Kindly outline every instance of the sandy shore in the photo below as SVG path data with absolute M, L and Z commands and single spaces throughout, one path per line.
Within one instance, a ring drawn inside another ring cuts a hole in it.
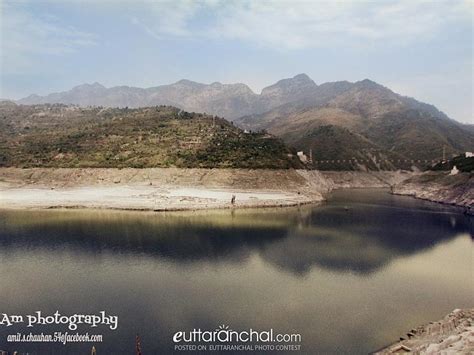
M 0 208 L 18 209 L 31 208 L 99 208 L 160 211 L 169 210 L 185 210 L 242 207 L 292 206 L 300 204 L 315 203 L 324 200 L 324 195 L 333 188 L 322 175 L 314 171 L 278 170 L 212 169 L 21 169 L 8 168 L 0 170 Z M 231 198 L 235 194 L 235 204 L 231 205 Z
M 158 211 L 233 208 L 291 206 L 295 205 L 321 202 L 330 191 L 337 188 L 362 188 L 391 187 L 412 176 L 410 172 L 324 172 L 304 170 L 199 169 L 153 168 L 149 169 L 55 168 L 36 168 L 32 169 L 0 168 L 0 208 L 16 209 L 35 208 L 98 208 Z M 231 204 L 231 198 L 235 194 L 235 204 Z
M 249 190 L 241 191 L 233 189 L 221 189 L 187 188 L 176 187 L 160 188 L 133 186 L 102 186 L 96 187 L 62 188 L 57 189 L 39 188 L 13 188 L 0 191 L 0 208 L 102 208 L 140 210 L 156 210 L 154 211 L 214 208 L 247 207 L 280 206 L 288 206 L 321 201 L 323 197 L 301 195 L 276 191 Z M 230 203 L 232 195 L 236 197 L 234 206 Z

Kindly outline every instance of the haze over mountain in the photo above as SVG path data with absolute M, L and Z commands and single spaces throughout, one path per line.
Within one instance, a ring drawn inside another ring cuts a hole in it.
M 474 150 L 474 131 L 471 125 L 465 125 L 453 120 L 434 106 L 400 95 L 381 85 L 367 79 L 353 83 L 347 81 L 331 82 L 318 85 L 304 73 L 291 78 L 281 80 L 256 94 L 245 84 L 223 84 L 219 83 L 205 84 L 184 80 L 171 84 L 143 89 L 134 87 L 122 86 L 107 88 L 98 83 L 80 85 L 68 91 L 45 96 L 31 95 L 16 102 L 23 104 L 55 103 L 74 104 L 82 106 L 135 107 L 162 105 L 171 105 L 190 112 L 200 112 L 222 116 L 249 130 L 266 130 L 282 138 L 287 144 L 308 153 L 311 148 L 315 160 L 332 160 L 336 162 L 318 168 L 339 169 L 361 169 L 360 162 L 341 165 L 336 164 L 337 160 L 359 159 L 365 161 L 363 165 L 375 168 L 394 168 L 401 165 L 394 162 L 408 160 L 436 160 L 441 158 L 444 150 L 448 156 Z M 379 160 L 393 160 L 388 165 L 380 166 Z
M 204 112 L 221 116 L 228 119 L 232 119 L 251 114 L 262 113 L 287 102 L 292 102 L 311 95 L 317 89 L 317 85 L 306 74 L 300 74 L 290 79 L 284 79 L 262 90 L 261 94 L 256 94 L 246 85 L 241 83 L 231 84 L 223 84 L 216 82 L 208 85 L 187 80 L 181 80 L 173 84 L 147 88 L 142 88 L 123 86 L 107 88 L 99 83 L 85 84 L 77 86 L 68 91 L 50 94 L 45 96 L 31 95 L 16 102 L 22 104 L 60 103 L 84 106 L 125 107 L 133 108 L 160 105 L 171 105 L 190 112 Z

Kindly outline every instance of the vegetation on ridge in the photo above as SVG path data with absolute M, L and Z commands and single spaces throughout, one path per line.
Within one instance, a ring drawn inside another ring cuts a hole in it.
M 301 166 L 298 160 L 281 140 L 263 132 L 255 133 L 245 132 L 222 118 L 198 113 L 189 113 L 170 106 L 160 106 L 136 109 L 91 107 L 87 108 L 55 104 L 25 106 L 5 102 L 0 105 L 0 166 L 35 167 L 131 167 L 138 168 L 153 167 L 254 168 L 288 168 Z

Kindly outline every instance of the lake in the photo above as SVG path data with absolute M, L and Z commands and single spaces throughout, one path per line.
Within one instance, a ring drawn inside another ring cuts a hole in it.
M 473 307 L 473 218 L 463 215 L 460 210 L 410 198 L 391 195 L 382 190 L 340 190 L 333 193 L 323 205 L 276 209 L 231 210 L 164 213 L 72 210 L 24 211 L 0 211 L 0 313 L 27 315 L 39 310 L 46 314 L 98 314 L 101 310 L 119 317 L 118 329 L 114 331 L 102 326 L 92 329 L 82 324 L 77 331 L 103 335 L 103 343 L 95 343 L 97 354 L 135 354 L 135 336 L 139 333 L 143 355 L 171 353 L 174 348 L 173 333 L 195 329 L 214 330 L 222 324 L 236 330 L 252 329 L 301 334 L 301 353 L 366 353 L 391 343 L 415 326 L 439 319 L 454 309 Z M 59 344 L 6 343 L 6 334 L 68 331 L 64 325 L 27 328 L 23 325 L 0 326 L 0 349 L 38 354 L 90 354 L 91 343 Z

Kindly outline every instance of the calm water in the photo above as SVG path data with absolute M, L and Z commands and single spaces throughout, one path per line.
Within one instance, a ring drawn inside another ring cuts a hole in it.
M 212 330 L 223 323 L 235 330 L 272 328 L 279 333 L 301 333 L 303 353 L 367 353 L 395 340 L 413 326 L 439 319 L 453 309 L 473 306 L 473 220 L 456 210 L 409 198 L 393 196 L 381 191 L 352 190 L 335 192 L 329 202 L 321 206 L 289 209 L 228 211 L 161 214 L 94 211 L 76 211 L 0 212 L 0 313 L 27 314 L 40 310 L 45 313 L 93 314 L 103 310 L 119 316 L 119 330 L 79 328 L 80 333 L 104 334 L 104 343 L 96 345 L 99 354 L 134 354 L 135 335 L 140 333 L 143 354 L 171 353 L 173 349 L 172 336 L 176 331 L 198 328 Z M 67 331 L 64 327 L 0 327 L 0 349 L 26 351 L 35 354 L 90 354 L 91 344 L 48 345 L 6 344 L 6 335 L 21 332 Z

